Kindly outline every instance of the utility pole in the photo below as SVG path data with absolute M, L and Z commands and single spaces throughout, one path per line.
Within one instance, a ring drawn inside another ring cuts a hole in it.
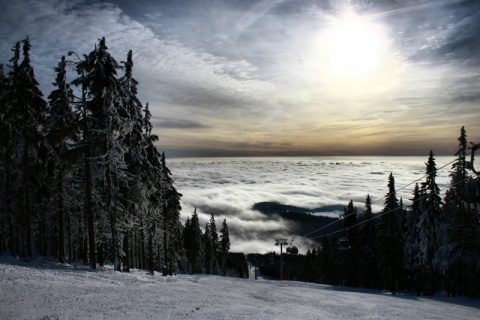
M 280 245 L 281 250 L 280 257 L 280 279 L 281 281 L 284 280 L 283 271 L 283 245 L 288 245 L 287 239 L 275 239 L 276 241 L 275 245 Z

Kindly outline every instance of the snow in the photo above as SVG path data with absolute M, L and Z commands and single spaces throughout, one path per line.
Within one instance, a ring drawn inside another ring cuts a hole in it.
M 0 319 L 36 319 L 40 320 L 63 319 L 259 319 L 456 319 L 478 319 L 480 315 L 480 300 L 462 298 L 432 297 L 418 297 L 405 293 L 394 296 L 382 291 L 346 288 L 317 284 L 288 281 L 269 280 L 260 276 L 254 281 L 252 268 L 250 280 L 204 275 L 180 275 L 164 277 L 156 273 L 152 277 L 146 271 L 134 270 L 130 273 L 114 272 L 110 266 L 95 271 L 79 265 L 62 265 L 44 260 L 24 261 L 0 255 Z

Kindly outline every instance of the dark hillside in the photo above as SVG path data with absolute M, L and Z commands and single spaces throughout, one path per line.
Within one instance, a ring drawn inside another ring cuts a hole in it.
M 335 218 L 315 215 L 312 213 L 329 212 L 334 212 L 336 211 L 343 212 L 344 206 L 338 205 L 325 206 L 320 208 L 310 209 L 286 205 L 274 202 L 262 202 L 254 204 L 253 209 L 262 213 L 267 216 L 278 215 L 284 219 L 290 221 L 294 227 L 292 231 L 300 235 L 304 235 L 324 227 L 339 219 Z M 322 232 L 318 234 L 311 234 L 315 237 L 338 230 L 338 225 L 334 223 L 334 224 L 322 230 Z

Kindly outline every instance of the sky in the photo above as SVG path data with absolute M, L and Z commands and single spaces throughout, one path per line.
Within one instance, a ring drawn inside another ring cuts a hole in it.
M 425 155 L 432 149 L 437 154 L 449 155 L 455 153 L 461 126 L 465 126 L 469 141 L 480 142 L 480 2 L 455 0 L 297 0 L 182 0 L 170 1 L 148 0 L 0 0 L 2 10 L 0 22 L 0 63 L 8 64 L 12 55 L 11 46 L 28 36 L 32 45 L 32 63 L 45 97 L 53 88 L 54 68 L 66 52 L 74 51 L 81 55 L 91 52 L 99 38 L 105 37 L 110 51 L 117 61 L 126 60 L 127 50 L 133 50 L 134 76 L 139 82 L 139 97 L 143 104 L 149 103 L 160 149 L 167 151 L 167 157 L 194 156 L 302 156 L 311 155 Z

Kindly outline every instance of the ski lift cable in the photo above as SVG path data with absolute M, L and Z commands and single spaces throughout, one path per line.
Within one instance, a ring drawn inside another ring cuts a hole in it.
M 384 212 L 383 212 L 376 214 L 371 218 L 362 221 L 352 226 L 345 228 L 326 234 L 323 235 L 310 238 L 311 239 L 315 239 L 324 237 L 332 235 L 346 231 L 351 228 L 356 227 L 370 221 L 382 216 L 398 210 L 398 208 L 397 208 Z M 439 190 L 442 191 L 448 188 L 464 182 L 467 181 L 464 179 L 454 184 L 450 184 L 446 187 L 442 189 Z M 423 200 L 428 197 L 428 195 L 424 195 L 412 203 Z M 426 210 L 430 210 L 430 207 L 429 209 Z
M 304 235 L 302 237 L 306 237 L 319 231 L 323 230 L 340 221 L 342 219 L 338 219 L 338 220 L 332 222 L 318 229 Z M 428 174 L 424 174 L 424 175 L 417 179 L 405 185 L 398 189 L 398 191 L 402 190 L 423 179 L 428 176 Z M 458 160 L 458 158 L 455 158 L 455 159 L 435 170 L 435 172 L 437 172 Z M 371 204 L 374 204 L 384 199 L 391 194 L 389 193 L 384 196 L 372 202 Z M 347 215 L 342 218 L 344 219 L 356 213 L 354 212 L 352 213 Z M 469 152 L 466 156 L 470 155 L 470 153 Z

